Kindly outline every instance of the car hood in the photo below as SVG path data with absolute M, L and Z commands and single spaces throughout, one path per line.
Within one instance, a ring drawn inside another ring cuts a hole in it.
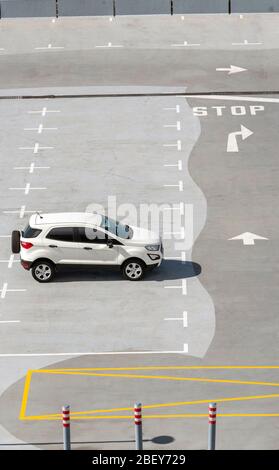
M 130 226 L 133 232 L 133 235 L 130 241 L 137 242 L 148 244 L 159 244 L 161 241 L 160 235 L 156 233 L 143 228 L 134 226 Z

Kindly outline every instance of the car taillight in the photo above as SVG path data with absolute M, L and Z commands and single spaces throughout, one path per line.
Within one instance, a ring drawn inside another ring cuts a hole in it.
M 21 246 L 26 249 L 28 249 L 32 247 L 33 245 L 33 244 L 29 242 L 21 241 Z

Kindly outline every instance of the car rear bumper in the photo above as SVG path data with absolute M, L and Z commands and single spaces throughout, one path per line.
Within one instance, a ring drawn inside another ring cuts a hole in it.
M 30 270 L 32 263 L 31 261 L 27 261 L 22 259 L 20 261 L 23 268 L 27 270 Z

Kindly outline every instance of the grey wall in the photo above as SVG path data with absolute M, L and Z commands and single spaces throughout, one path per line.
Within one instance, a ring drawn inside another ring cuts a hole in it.
M 113 16 L 113 0 L 58 0 L 58 16 L 93 16 L 106 15 Z
M 232 13 L 237 12 L 278 12 L 279 10 L 279 0 L 231 0 L 231 3 Z
M 5 18 L 14 17 L 46 17 L 44 16 L 55 17 L 56 15 L 56 0 L 1 0 L 1 17 Z
M 116 15 L 123 15 L 144 14 L 171 14 L 171 0 L 116 0 L 115 5 L 116 3 Z
M 174 14 L 191 13 L 228 13 L 228 9 L 229 1 L 227 0 L 173 0 L 173 10 Z

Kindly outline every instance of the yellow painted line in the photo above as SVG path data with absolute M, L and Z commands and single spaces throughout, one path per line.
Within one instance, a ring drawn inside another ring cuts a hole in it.
M 218 383 L 240 384 L 251 385 L 255 385 L 268 386 L 279 387 L 279 383 L 268 382 L 252 381 L 237 380 L 227 379 L 219 379 L 188 377 L 161 376 L 130 374 L 113 374 L 105 373 L 105 374 L 86 372 L 69 372 L 65 370 L 60 372 L 55 371 L 51 372 L 52 371 L 44 372 L 48 374 L 69 375 L 86 376 L 99 377 L 106 377 L 125 378 L 148 379 L 162 380 L 175 381 L 191 381 L 195 382 Z
M 25 417 L 27 405 L 28 398 L 31 381 L 32 374 L 32 370 L 28 370 L 26 377 L 23 394 L 21 407 L 20 411 L 19 418 L 22 419 Z
M 272 398 L 279 398 L 279 394 L 271 394 L 273 395 L 268 395 L 248 396 L 240 397 L 218 398 L 214 398 L 199 400 L 184 402 L 176 402 L 161 404 L 144 405 L 142 408 L 144 409 L 150 409 L 164 407 L 173 407 L 186 405 L 207 404 L 210 402 L 215 402 L 219 403 L 224 402 L 240 401 L 249 400 L 265 399 Z M 123 411 L 133 411 L 133 407 L 121 407 L 123 408 L 101 409 L 97 410 L 75 411 L 71 411 L 71 417 L 84 415 L 94 413 L 107 413 Z M 54 418 L 61 419 L 61 413 L 57 413 L 55 414 L 51 414 L 36 416 L 36 419 L 48 419 Z M 32 419 L 35 417 L 26 416 L 22 419 Z M 113 416 L 107 416 L 109 417 L 113 418 Z
M 209 415 L 204 413 L 200 414 L 164 414 L 148 415 L 144 415 L 144 419 L 153 419 L 190 418 L 205 418 Z M 279 413 L 218 413 L 217 419 L 223 417 L 278 417 Z M 133 420 L 133 415 L 117 415 L 109 416 L 83 416 L 82 417 L 76 416 L 71 416 L 71 420 L 97 420 L 124 419 Z M 61 420 L 61 417 L 54 417 L 47 415 L 41 416 L 29 416 L 23 419 L 30 421 L 50 421 Z

